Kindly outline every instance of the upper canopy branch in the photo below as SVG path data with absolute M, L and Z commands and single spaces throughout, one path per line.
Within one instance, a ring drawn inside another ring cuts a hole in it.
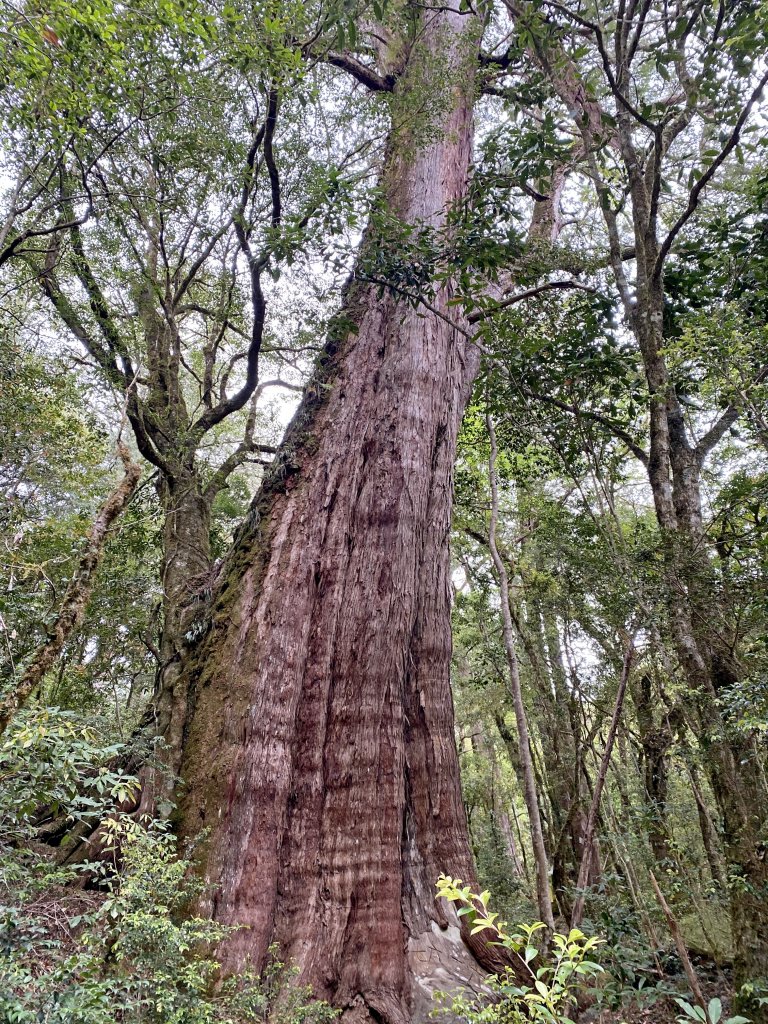
M 738 144 L 743 130 L 751 111 L 760 98 L 768 81 L 768 69 L 762 75 L 743 108 L 724 146 L 696 182 L 690 192 L 687 206 L 669 231 L 660 248 L 653 272 L 654 278 L 659 279 L 662 273 L 665 260 L 677 236 L 696 210 L 701 194 L 725 160 Z
M 389 74 L 383 77 L 372 67 L 363 63 L 355 57 L 347 53 L 330 52 L 324 58 L 327 63 L 347 72 L 356 80 L 373 92 L 391 92 L 396 82 L 396 76 Z
M 547 291 L 553 290 L 574 289 L 596 294 L 595 288 L 573 280 L 559 280 L 546 282 L 510 296 L 472 313 L 467 317 L 468 323 L 474 323 L 487 318 L 526 299 L 537 296 Z
M 218 404 L 207 407 L 192 426 L 190 437 L 193 442 L 232 413 L 240 410 L 246 405 L 257 387 L 259 374 L 259 360 L 266 320 L 267 306 L 261 279 L 270 257 L 268 245 L 259 255 L 254 252 L 251 244 L 246 212 L 257 177 L 257 155 L 262 146 L 270 182 L 271 206 L 270 222 L 273 229 L 278 227 L 282 216 L 280 181 L 273 148 L 273 142 L 279 107 L 279 96 L 274 85 L 269 91 L 267 112 L 264 122 L 255 133 L 246 160 L 246 166 L 240 198 L 232 219 L 240 248 L 247 261 L 250 284 L 253 319 L 248 349 L 246 355 L 246 380 L 234 395 L 226 397 L 223 392 Z

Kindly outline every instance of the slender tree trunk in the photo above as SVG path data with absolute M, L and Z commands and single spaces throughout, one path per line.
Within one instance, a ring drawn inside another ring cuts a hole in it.
M 530 619 L 543 677 L 537 680 L 537 697 L 541 712 L 539 731 L 543 742 L 546 765 L 546 785 L 553 819 L 551 832 L 552 887 L 563 917 L 568 920 L 572 911 L 572 891 L 582 859 L 587 816 L 582 797 L 579 724 L 573 708 L 573 696 L 567 685 L 566 673 L 557 625 L 552 610 L 536 602 Z M 600 862 L 597 839 L 593 837 L 594 850 L 590 863 L 589 885 L 596 884 L 600 874 Z
M 523 778 L 524 794 L 528 813 L 536 871 L 537 904 L 541 920 L 545 924 L 549 939 L 555 930 L 550 891 L 549 866 L 544 839 L 526 712 L 523 699 L 510 605 L 509 585 L 506 568 L 497 548 L 496 529 L 498 514 L 498 491 L 496 469 L 497 445 L 492 419 L 489 414 L 486 418 L 491 448 L 489 467 L 492 506 L 489 533 L 489 548 L 499 582 L 503 637 L 508 661 L 510 686 L 518 732 L 520 760 Z
M 578 893 L 571 916 L 571 928 L 579 927 L 583 918 L 585 903 L 585 891 L 589 881 L 594 840 L 598 819 L 601 797 L 605 784 L 620 720 L 634 652 L 634 647 L 631 638 L 626 647 L 620 680 L 611 721 L 590 807 L 585 832 L 583 852 L 577 880 Z
M 689 763 L 688 769 L 693 795 L 695 800 L 702 839 L 712 879 L 721 889 L 725 888 L 726 881 L 723 861 L 716 829 L 700 787 L 696 768 Z
M 643 757 L 644 794 L 649 815 L 648 838 L 655 861 L 660 865 L 672 865 L 673 858 L 667 822 L 668 773 L 667 759 L 673 736 L 668 724 L 664 722 L 657 726 L 654 720 L 652 681 L 650 674 L 644 673 L 640 679 L 635 690 L 636 717 Z
M 679 926 L 659 886 L 654 874 L 650 871 L 650 878 L 654 892 L 667 922 L 668 927 L 677 948 L 695 1003 L 708 1015 L 708 1004 L 701 989 L 700 983 L 693 967 Z
M 94 575 L 100 563 L 110 528 L 122 513 L 136 490 L 141 474 L 140 466 L 132 461 L 127 449 L 119 442 L 118 449 L 124 468 L 124 477 L 104 503 L 87 533 L 77 570 L 67 588 L 59 613 L 47 639 L 38 647 L 21 679 L 4 697 L 0 705 L 0 736 L 4 732 L 14 715 L 25 703 L 33 691 L 42 681 L 61 653 L 67 640 L 82 622 L 92 590 Z
M 655 424 L 651 415 L 651 453 L 657 436 L 663 437 L 658 447 L 665 452 L 665 466 L 649 474 L 659 523 L 664 537 L 667 583 L 667 604 L 671 638 L 688 687 L 685 703 L 704 753 L 704 766 L 722 818 L 725 857 L 731 874 L 741 879 L 731 887 L 730 910 L 735 952 L 734 974 L 737 990 L 746 983 L 768 977 L 768 872 L 763 841 L 766 819 L 766 800 L 760 773 L 760 756 L 754 736 L 745 736 L 732 729 L 720 710 L 718 694 L 738 681 L 731 653 L 725 647 L 727 610 L 720 607 L 716 599 L 718 585 L 713 581 L 702 524 L 699 465 L 685 438 L 682 415 L 672 389 L 668 387 L 665 419 Z M 660 359 L 661 336 L 642 344 L 649 383 L 654 379 L 654 363 Z M 735 1002 L 757 1024 L 768 1024 L 768 1006 L 760 1006 L 748 997 Z M 661 306 L 657 307 L 654 321 L 662 323 Z M 645 350 L 651 345 L 651 360 Z
M 182 658 L 203 615 L 205 598 L 212 583 L 210 548 L 210 504 L 203 496 L 198 475 L 191 471 L 162 479 L 160 497 L 164 513 L 162 575 L 162 625 L 154 693 L 140 720 L 134 740 L 140 737 L 144 741 L 129 750 L 123 769 L 137 775 L 140 784 L 136 796 L 122 806 L 121 810 L 141 819 L 146 816 L 167 818 L 174 810 L 175 789 L 181 764 L 184 733 L 188 715 L 188 678 L 182 671 Z M 69 864 L 98 859 L 110 850 L 110 832 L 101 822 L 79 828 L 59 849 L 59 862 Z M 147 758 L 145 746 L 154 744 L 160 738 L 161 744 Z
M 209 887 L 203 908 L 224 923 L 243 925 L 218 950 L 225 971 L 260 962 L 275 939 L 315 991 L 342 1008 L 347 1019 L 402 1024 L 424 1013 L 430 987 L 473 975 L 476 969 L 455 919 L 433 899 L 438 872 L 474 879 L 459 782 L 449 681 L 450 637 L 449 538 L 453 463 L 459 421 L 478 362 L 477 353 L 445 319 L 404 307 L 372 286 L 356 281 L 271 472 L 256 499 L 220 575 L 207 632 L 184 664 L 191 709 L 185 732 L 178 828 L 188 839 L 210 830 L 200 852 Z M 420 67 L 403 75 L 397 90 L 428 104 L 432 122 L 425 142 L 400 134 L 390 139 L 381 185 L 388 211 L 405 223 L 441 226 L 447 206 L 464 193 L 472 146 L 471 114 L 478 27 L 473 17 L 445 10 L 426 13 L 417 48 Z M 447 317 L 457 317 L 450 284 L 441 285 L 431 304 Z M 378 243 L 372 230 L 363 244 L 363 260 Z
M 506 854 L 513 866 L 513 870 L 516 877 L 520 878 L 524 878 L 524 868 L 517 851 L 517 845 L 507 811 L 502 810 L 497 813 L 498 822 L 501 833 L 504 839 Z
M 663 537 L 670 636 L 687 685 L 685 701 L 705 753 L 705 768 L 723 820 L 724 850 L 730 872 L 741 879 L 732 887 L 731 912 L 736 950 L 735 977 L 737 984 L 768 976 L 768 859 L 765 855 L 766 802 L 760 779 L 760 756 L 754 737 L 734 736 L 718 705 L 718 691 L 738 682 L 739 670 L 728 640 L 727 615 L 721 608 L 708 557 L 702 519 L 701 468 L 706 453 L 691 445 L 682 409 L 666 366 L 664 330 L 665 301 L 655 182 L 648 174 L 654 162 L 645 163 L 637 148 L 634 116 L 624 103 L 617 103 L 612 145 L 623 161 L 633 220 L 636 276 L 634 290 L 630 288 L 622 265 L 617 220 L 595 162 L 592 168 L 611 247 L 611 260 L 628 322 L 636 338 L 642 358 L 649 394 L 649 454 L 647 467 L 657 518 Z M 529 51 L 573 116 L 588 154 L 604 133 L 601 108 L 580 79 L 577 68 L 557 42 L 541 34 Z M 629 62 L 617 62 L 615 88 L 624 95 L 629 86 Z M 512 17 L 519 19 L 535 13 L 535 5 L 505 0 Z M 743 1005 L 756 1024 L 768 1024 L 768 1006 Z M 655 145 L 665 147 L 663 134 Z

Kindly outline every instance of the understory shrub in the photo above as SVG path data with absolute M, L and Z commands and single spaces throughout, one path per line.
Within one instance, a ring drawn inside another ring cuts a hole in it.
M 544 924 L 518 925 L 516 931 L 510 931 L 498 914 L 489 910 L 490 894 L 487 890 L 477 894 L 459 880 L 442 875 L 437 882 L 438 896 L 458 905 L 458 916 L 468 916 L 472 934 L 487 931 L 489 941 L 515 952 L 520 972 L 528 977 L 522 982 L 512 967 L 487 979 L 489 993 L 485 995 L 462 990 L 452 993 L 440 993 L 436 1014 L 445 1014 L 471 1024 L 525 1024 L 532 1021 L 542 1024 L 563 1024 L 570 1021 L 580 993 L 589 988 L 604 969 L 590 956 L 603 941 L 573 928 L 568 934 L 553 934 L 545 949 L 540 949 L 535 943 L 535 934 L 545 929 Z
M 457 905 L 458 916 L 467 918 L 473 935 L 487 931 L 489 942 L 507 948 L 517 956 L 517 970 L 510 968 L 486 979 L 486 991 L 481 993 L 461 989 L 437 994 L 434 1015 L 469 1024 L 565 1024 L 577 1018 L 580 1004 L 620 1005 L 639 993 L 621 977 L 612 978 L 592 956 L 601 945 L 609 963 L 620 960 L 620 949 L 609 949 L 604 939 L 587 936 L 577 928 L 568 933 L 549 936 L 547 942 L 536 945 L 536 934 L 546 934 L 544 923 L 520 924 L 512 931 L 496 912 L 489 911 L 490 894 L 487 890 L 478 894 L 460 880 L 441 875 L 437 882 L 437 895 Z M 713 996 L 706 1009 L 678 996 L 673 1000 L 684 1013 L 676 1018 L 679 1024 L 749 1024 L 749 1019 L 742 1016 L 723 1017 L 723 1000 Z M 672 986 L 660 984 L 651 995 L 653 1001 L 676 995 Z
M 0 772 L 5 780 L 0 796 L 0 1020 L 5 1024 L 250 1024 L 328 1024 L 337 1014 L 325 1003 L 313 1000 L 308 989 L 295 984 L 295 970 L 282 962 L 275 947 L 263 972 L 248 969 L 223 980 L 212 949 L 234 929 L 190 914 L 188 909 L 204 885 L 190 873 L 191 860 L 177 854 L 176 840 L 165 823 L 112 813 L 101 820 L 111 858 L 75 867 L 57 867 L 48 848 L 34 841 L 35 821 L 43 806 L 48 814 L 65 815 L 72 825 L 85 818 L 96 820 L 132 792 L 137 782 L 113 769 L 117 747 L 99 747 L 97 734 L 64 712 L 49 712 L 25 714 L 6 736 L 0 750 Z M 77 884 L 84 870 L 100 884 L 86 891 Z

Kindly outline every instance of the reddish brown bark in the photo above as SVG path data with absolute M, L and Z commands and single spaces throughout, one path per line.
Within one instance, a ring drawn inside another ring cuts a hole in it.
M 459 423 L 478 354 L 444 318 L 408 308 L 359 281 L 350 287 L 343 320 L 328 344 L 319 377 L 309 388 L 276 462 L 224 566 L 208 632 L 188 659 L 191 711 L 185 738 L 179 830 L 188 838 L 210 828 L 203 852 L 204 872 L 211 888 L 205 909 L 222 922 L 244 925 L 219 950 L 226 971 L 260 961 L 275 938 L 317 993 L 340 1005 L 349 1019 L 403 1023 L 421 1012 L 429 985 L 464 978 L 476 970 L 455 926 L 434 902 L 434 884 L 440 870 L 471 881 L 473 871 L 460 792 L 450 691 L 449 540 L 453 462 Z M 421 88 L 432 113 L 428 144 L 401 135 L 390 141 L 382 182 L 388 210 L 406 223 L 440 226 L 448 205 L 463 194 L 471 155 L 471 117 L 476 28 L 474 17 L 444 11 L 427 13 L 420 38 Z M 448 284 L 430 302 L 441 314 L 456 317 Z M 398 89 L 413 88 L 407 69 Z M 377 243 L 371 233 L 363 251 Z

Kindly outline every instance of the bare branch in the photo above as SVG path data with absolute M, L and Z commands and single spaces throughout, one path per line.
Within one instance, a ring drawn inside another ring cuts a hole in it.
M 593 287 L 571 280 L 561 280 L 548 282 L 508 297 L 492 305 L 472 313 L 467 317 L 468 323 L 476 323 L 520 302 L 539 295 L 545 292 L 553 290 L 574 289 L 596 294 L 597 290 Z

